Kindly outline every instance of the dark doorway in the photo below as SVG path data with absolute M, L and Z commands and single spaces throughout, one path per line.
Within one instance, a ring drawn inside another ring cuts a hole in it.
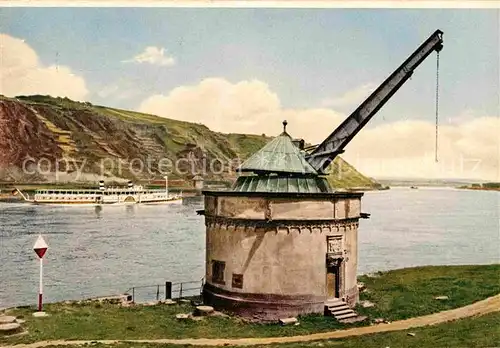
M 329 299 L 334 298 L 339 298 L 340 296 L 339 292 L 340 284 L 340 274 L 339 269 L 341 268 L 337 265 L 328 265 L 327 267 L 326 282 L 327 292 L 327 296 Z

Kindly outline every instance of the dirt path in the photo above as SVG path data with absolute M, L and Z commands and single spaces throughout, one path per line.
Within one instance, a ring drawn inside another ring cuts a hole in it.
M 90 340 L 72 341 L 61 340 L 47 341 L 42 341 L 30 344 L 21 344 L 13 346 L 5 346 L 0 348 L 38 348 L 50 346 L 70 346 L 88 344 L 94 342 L 98 342 L 104 344 L 113 344 L 121 342 L 149 343 L 166 344 L 208 346 L 231 345 L 257 345 L 277 343 L 284 343 L 303 342 L 348 337 L 383 332 L 405 330 L 411 328 L 433 325 L 463 318 L 487 314 L 490 313 L 500 311 L 500 294 L 467 306 L 419 317 L 394 322 L 387 324 L 381 324 L 370 326 L 298 336 L 255 338 L 223 339 L 161 339 L 139 340 L 98 340 L 94 341 Z

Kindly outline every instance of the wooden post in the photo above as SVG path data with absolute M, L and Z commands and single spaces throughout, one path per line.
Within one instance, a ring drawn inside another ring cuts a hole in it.
M 165 299 L 172 299 L 172 282 L 165 282 Z
M 180 283 L 180 289 L 179 298 L 183 299 L 182 298 L 182 285 L 184 284 Z
M 132 291 L 132 302 L 135 303 L 135 289 L 133 286 Z
M 159 287 L 161 286 L 157 285 L 156 302 L 157 301 L 159 300 Z

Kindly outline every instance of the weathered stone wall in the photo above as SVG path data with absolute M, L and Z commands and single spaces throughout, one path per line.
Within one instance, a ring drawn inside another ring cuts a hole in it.
M 348 296 L 347 301 L 353 305 L 357 299 L 356 275 L 357 271 L 357 223 L 360 213 L 360 198 L 339 199 L 333 196 L 329 199 L 288 199 L 276 197 L 263 197 L 221 196 L 206 196 L 205 201 L 206 229 L 206 275 L 205 300 L 214 305 L 229 309 L 246 316 L 258 316 L 265 319 L 274 319 L 286 315 L 297 315 L 302 313 L 323 312 L 323 304 L 327 298 L 326 279 L 327 238 L 334 236 L 342 240 L 342 252 L 340 297 Z M 224 272 L 223 281 L 213 281 L 212 266 L 213 261 L 224 262 Z M 232 277 L 239 277 L 239 281 L 235 284 Z
M 229 196 L 227 197 L 222 196 L 206 196 L 205 201 L 205 214 L 208 216 L 216 216 L 232 218 L 259 220 L 263 219 L 282 220 L 309 220 L 356 219 L 360 217 L 360 198 L 352 199 L 330 199 L 332 200 L 281 198 L 259 197 Z
M 344 262 L 343 260 L 345 274 L 343 292 L 341 295 L 350 305 L 354 305 L 358 301 L 357 278 L 358 250 L 358 224 L 353 225 L 347 225 L 344 235 L 345 247 Z

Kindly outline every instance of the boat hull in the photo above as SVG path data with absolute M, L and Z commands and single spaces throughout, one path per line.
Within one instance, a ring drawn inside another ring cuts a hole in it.
M 183 199 L 182 197 L 178 198 L 165 200 L 139 201 L 135 202 L 135 201 L 108 202 L 104 202 L 98 203 L 99 202 L 73 201 L 28 201 L 28 203 L 38 205 L 57 206 L 61 205 L 68 206 L 91 206 L 114 205 L 133 205 L 137 204 L 150 205 L 175 204 L 182 204 Z
M 76 190 L 64 189 L 45 189 L 37 190 L 33 198 L 23 194 L 20 190 L 17 190 L 22 196 L 25 201 L 30 203 L 44 205 L 84 206 L 117 205 L 152 204 L 182 204 L 182 195 L 170 195 L 167 190 L 157 190 L 145 189 L 141 186 L 135 186 L 131 185 L 127 187 L 105 187 L 103 186 L 98 189 L 80 189 Z
M 171 204 L 182 204 L 183 201 L 182 198 L 177 198 L 179 199 L 173 199 L 161 201 L 142 202 L 140 202 L 140 204 L 151 205 Z

